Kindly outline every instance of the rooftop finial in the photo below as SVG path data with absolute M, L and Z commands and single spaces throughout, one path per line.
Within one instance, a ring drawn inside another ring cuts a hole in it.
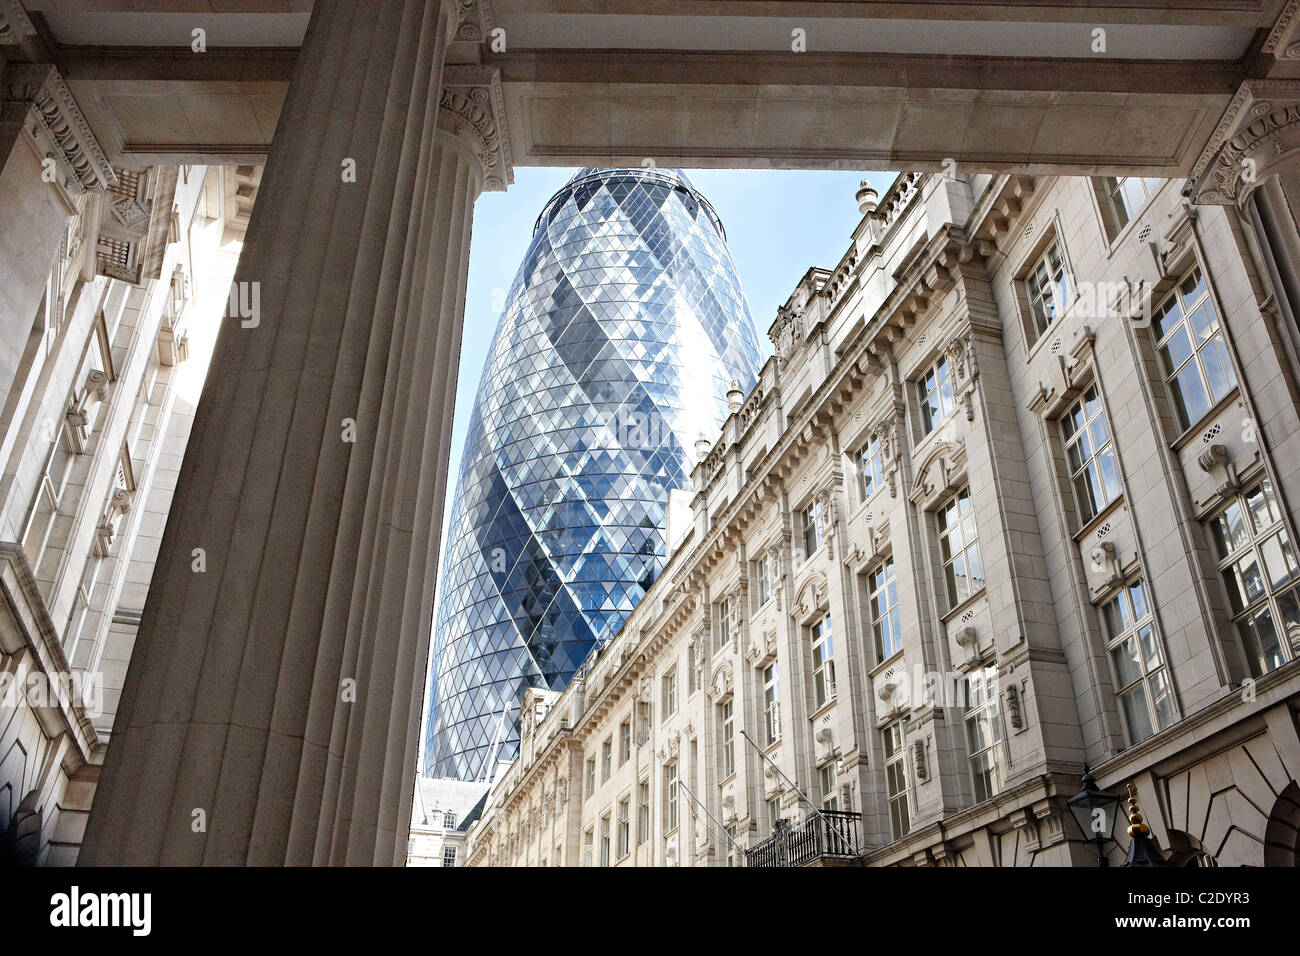
M 870 185 L 869 180 L 864 178 L 860 182 L 860 187 L 855 195 L 860 213 L 864 215 L 874 212 L 878 205 L 878 195 L 874 188 Z

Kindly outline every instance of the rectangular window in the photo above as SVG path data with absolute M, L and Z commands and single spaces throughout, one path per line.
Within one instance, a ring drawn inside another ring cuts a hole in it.
M 779 678 L 778 662 L 774 661 L 763 669 L 762 676 L 763 685 L 764 717 L 767 745 L 774 744 L 781 736 Z
M 630 798 L 625 798 L 618 803 L 617 855 L 620 860 L 630 852 Z
M 922 424 L 922 437 L 929 434 L 955 407 L 955 400 L 950 369 L 946 356 L 942 356 L 916 381 Z
M 1066 455 L 1076 502 L 1083 522 L 1087 523 L 1120 495 L 1121 489 L 1113 444 L 1104 409 L 1097 388 L 1094 384 L 1089 386 L 1080 399 L 1073 404 L 1060 420 Z
M 58 430 L 40 477 L 36 494 L 23 535 L 23 546 L 32 570 L 42 581 L 41 567 L 60 508 L 65 505 L 64 496 L 76 454 L 67 425 L 63 424 Z
M 819 709 L 836 696 L 834 654 L 830 616 L 828 615 L 812 627 L 812 638 L 814 710 Z
M 775 829 L 777 821 L 781 819 L 781 814 L 780 797 L 776 797 L 766 801 L 767 819 L 770 828 Z
M 631 755 L 632 743 L 632 729 L 630 718 L 621 722 L 619 729 L 619 765 L 620 767 L 627 762 Z
M 771 565 L 771 558 L 769 554 L 765 554 L 754 562 L 754 576 L 757 586 L 757 592 L 758 608 L 764 606 L 771 597 L 771 582 L 769 578 Z
M 599 866 L 608 868 L 611 864 L 611 816 L 607 813 L 601 817 L 600 828 L 601 832 L 600 839 L 600 845 Z
M 584 831 L 580 865 L 584 867 L 591 867 L 593 864 L 594 828 L 589 828 Z
M 799 512 L 801 533 L 805 560 L 809 559 L 820 547 L 820 538 L 818 528 L 818 520 L 820 512 L 820 503 L 815 501 L 806 508 Z
M 1189 429 L 1237 385 L 1213 302 L 1199 267 L 1194 267 L 1171 294 L 1154 311 L 1152 325 L 1162 366 L 1182 428 Z
M 648 781 L 641 781 L 638 786 L 638 806 L 637 839 L 638 845 L 647 842 L 650 837 L 650 786 Z
M 592 757 L 586 760 L 585 769 L 585 798 L 589 799 L 594 794 L 596 786 L 596 759 Z
M 453 846 L 445 846 L 443 852 L 443 856 L 442 867 L 455 867 L 457 855 L 457 848 Z
M 989 799 L 999 791 L 1001 786 L 1000 761 L 1001 728 L 1000 723 L 997 672 L 996 667 L 986 667 L 966 677 L 966 693 L 964 719 L 970 756 L 975 802 L 979 803 Z
M 735 771 L 735 759 L 734 746 L 735 740 L 734 697 L 725 702 L 719 707 L 720 715 L 722 766 L 722 775 L 724 779 L 731 776 Z
M 636 717 L 637 721 L 636 732 L 636 740 L 638 747 L 648 742 L 652 725 L 652 704 L 644 701 L 639 701 L 636 706 Z
M 1142 580 L 1138 579 L 1124 588 L 1101 608 L 1107 639 L 1108 649 L 1113 664 L 1118 698 L 1132 745 L 1173 724 L 1174 718 L 1172 692 L 1155 632 L 1150 608 Z
M 882 462 L 880 441 L 878 435 L 872 435 L 864 446 L 856 453 L 855 460 L 860 503 L 865 502 L 880 488 L 883 482 Z
M 833 812 L 839 810 L 835 765 L 833 761 L 819 768 L 819 780 L 822 803 L 821 810 Z
M 974 515 L 969 489 L 963 489 L 951 498 L 937 513 L 938 533 L 950 608 L 957 606 L 984 587 L 984 573 L 979 549 Z
M 692 694 L 697 690 L 696 681 L 696 672 L 699 650 L 696 642 L 692 641 L 687 644 L 687 688 L 688 696 Z
M 664 810 L 665 832 L 670 832 L 678 828 L 678 768 L 675 761 L 664 768 Z
M 1269 481 L 1265 480 L 1239 496 L 1209 522 L 1220 566 L 1228 591 L 1234 618 L 1251 671 L 1256 677 L 1277 667 L 1293 657 L 1300 646 L 1300 569 Z
M 1094 180 L 1109 241 L 1113 240 L 1136 215 L 1163 182 L 1163 179 L 1134 177 L 1099 177 Z
M 1072 287 L 1058 241 L 1053 241 L 1029 271 L 1025 280 L 1029 309 L 1037 336 L 1041 336 L 1053 322 L 1065 312 L 1073 297 Z
M 897 652 L 901 646 L 901 620 L 898 608 L 898 593 L 894 563 L 891 557 L 870 573 L 868 580 L 874 640 L 878 663 L 883 662 Z
M 611 778 L 613 767 L 613 738 L 606 738 L 602 744 L 601 755 L 601 778 L 602 782 L 606 782 Z
M 730 602 L 727 598 L 717 604 L 718 612 L 718 620 L 717 637 L 715 649 L 721 651 L 725 649 L 730 639 Z
M 725 828 L 727 839 L 725 865 L 732 868 L 740 866 L 739 857 L 742 854 L 738 847 L 739 829 L 739 825 L 735 823 L 729 825 Z
M 910 828 L 905 752 L 904 720 L 900 720 L 886 726 L 883 730 L 886 784 L 892 835 L 894 839 L 899 839 L 907 834 Z
M 665 720 L 672 715 L 676 713 L 678 705 L 677 694 L 677 673 L 675 668 L 665 675 L 662 680 L 662 700 L 663 710 L 661 721 Z
M 455 813 L 451 811 L 445 811 L 443 814 L 443 825 L 444 829 L 455 829 L 457 820 L 457 817 Z

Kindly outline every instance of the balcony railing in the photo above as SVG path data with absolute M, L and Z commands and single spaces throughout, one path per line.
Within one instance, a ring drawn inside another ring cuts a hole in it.
M 860 847 L 859 829 L 861 814 L 836 811 L 823 811 L 793 825 L 784 820 L 778 821 L 773 836 L 746 851 L 746 865 L 752 867 L 783 867 L 800 866 L 825 858 L 843 859 L 857 857 Z

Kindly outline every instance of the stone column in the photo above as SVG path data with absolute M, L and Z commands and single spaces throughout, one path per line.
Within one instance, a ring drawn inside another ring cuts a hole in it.
M 177 488 L 80 859 L 85 864 L 400 864 L 405 860 L 459 350 L 473 202 L 483 188 L 503 188 L 511 172 L 502 134 L 499 78 L 484 67 L 442 68 L 459 4 L 419 0 L 317 1 L 283 111 L 235 280 L 241 306 L 222 329 Z

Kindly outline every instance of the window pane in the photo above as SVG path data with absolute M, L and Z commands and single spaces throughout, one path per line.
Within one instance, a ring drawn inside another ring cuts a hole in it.
M 1268 571 L 1269 580 L 1275 588 L 1283 585 L 1296 575 L 1298 568 L 1285 531 L 1280 531 L 1265 540 L 1261 545 L 1265 565 Z
M 1138 680 L 1142 675 L 1141 663 L 1136 641 L 1133 637 L 1129 637 L 1113 648 L 1111 653 L 1114 662 L 1119 686 L 1126 687 Z
M 1175 397 L 1183 427 L 1189 427 L 1191 423 L 1198 420 L 1209 411 L 1210 403 L 1199 370 L 1194 363 L 1189 363 L 1174 379 Z
M 1134 744 L 1152 735 L 1152 728 L 1143 686 L 1139 685 L 1131 690 L 1120 694 L 1119 698 L 1132 739 Z
M 1163 729 L 1172 725 L 1174 719 L 1172 701 L 1172 696 L 1167 678 L 1163 669 L 1152 674 L 1149 679 L 1149 684 L 1153 705 L 1157 716 L 1158 729 Z
M 1209 383 L 1212 399 L 1216 401 L 1223 397 L 1236 384 L 1235 375 L 1231 367 L 1225 347 L 1220 337 L 1216 336 L 1202 349 L 1201 356 Z

